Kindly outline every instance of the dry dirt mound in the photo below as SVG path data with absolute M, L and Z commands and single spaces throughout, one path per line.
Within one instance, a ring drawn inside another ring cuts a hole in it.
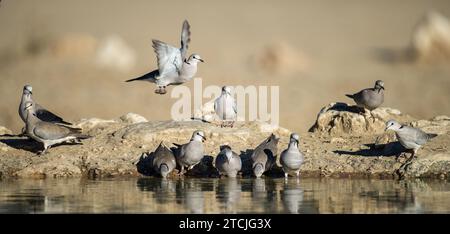
M 35 153 L 41 149 L 41 145 L 24 137 L 5 135 L 0 136 L 0 176 L 5 177 L 34 177 L 38 178 L 53 177 L 74 177 L 143 176 L 152 175 L 150 167 L 151 154 L 162 141 L 170 147 L 172 143 L 184 143 L 188 141 L 193 131 L 199 129 L 204 131 L 207 139 L 205 143 L 205 157 L 201 163 L 186 175 L 208 177 L 217 176 L 214 166 L 214 158 L 218 154 L 220 145 L 229 144 L 242 158 L 244 168 L 253 149 L 272 132 L 281 138 L 278 147 L 278 155 L 287 147 L 290 131 L 283 128 L 272 129 L 259 122 L 237 122 L 234 128 L 222 128 L 214 124 L 198 121 L 160 121 L 148 122 L 137 114 L 128 114 L 114 120 L 103 120 L 95 118 L 83 120 L 75 124 L 93 137 L 83 141 L 83 144 L 66 144 L 53 147 L 44 155 L 38 157 Z M 382 117 L 368 128 L 356 119 L 354 124 L 350 117 L 362 118 L 353 113 L 333 113 L 334 118 L 349 120 L 351 125 L 337 124 L 333 121 L 319 122 L 324 131 L 317 130 L 312 133 L 300 134 L 300 149 L 305 155 L 305 162 L 301 170 L 302 176 L 365 176 L 374 177 L 379 176 L 446 177 L 450 170 L 450 154 L 448 146 L 450 139 L 450 117 L 442 116 L 429 120 L 413 121 L 409 124 L 440 135 L 421 148 L 416 159 L 411 164 L 405 165 L 407 156 L 402 154 L 403 148 L 396 141 L 392 133 L 380 133 Z M 283 177 L 277 158 L 277 166 L 265 176 Z M 390 109 L 386 108 L 379 113 L 389 113 L 388 118 L 392 117 Z M 362 135 L 349 135 L 356 132 Z M 371 135 L 365 129 L 371 129 Z

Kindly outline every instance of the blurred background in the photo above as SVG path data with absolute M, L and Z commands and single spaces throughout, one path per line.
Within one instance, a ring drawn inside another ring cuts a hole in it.
M 354 0 L 332 1 L 315 1 L 293 0 L 269 1 L 151 0 L 94 0 L 61 1 L 57 0 L 3 0 L 0 4 L 0 125 L 18 132 L 23 126 L 17 112 L 23 86 L 30 83 L 33 87 L 33 97 L 39 103 L 69 121 L 93 117 L 111 119 L 133 111 L 151 120 L 170 120 L 170 107 L 177 100 L 170 98 L 171 86 L 166 95 L 155 95 L 155 85 L 145 82 L 124 83 L 125 80 L 139 76 L 157 68 L 156 57 L 151 46 L 151 39 L 158 39 L 179 47 L 182 21 L 186 19 L 190 22 L 192 35 L 188 54 L 198 52 L 207 63 L 200 65 L 197 77 L 203 77 L 203 85 L 280 85 L 280 125 L 296 131 L 307 131 L 314 121 L 319 110 L 330 102 L 354 102 L 343 95 L 373 86 L 376 79 L 384 80 L 386 89 L 384 106 L 394 108 L 418 118 L 430 118 L 437 115 L 450 115 L 450 27 L 448 21 L 450 14 L 450 0 L 368 1 Z M 193 90 L 193 81 L 187 84 Z

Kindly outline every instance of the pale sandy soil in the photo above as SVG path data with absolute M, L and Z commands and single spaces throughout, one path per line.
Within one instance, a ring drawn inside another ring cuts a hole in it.
M 23 85 L 32 84 L 34 88 L 34 97 L 40 103 L 70 120 L 92 117 L 110 119 L 128 112 L 138 113 L 150 120 L 166 120 L 170 118 L 170 107 L 176 100 L 167 96 L 158 96 L 153 93 L 154 86 L 147 83 L 123 83 L 124 80 L 138 76 L 156 67 L 155 55 L 151 47 L 150 39 L 154 38 L 178 45 L 181 22 L 186 18 L 191 23 L 192 37 L 190 52 L 198 52 L 207 61 L 199 67 L 198 77 L 203 77 L 203 85 L 279 85 L 281 90 L 280 105 L 281 126 L 297 131 L 304 132 L 313 124 L 318 110 L 329 102 L 348 101 L 344 95 L 372 85 L 376 79 L 385 80 L 386 92 L 385 106 L 396 108 L 419 119 L 430 118 L 437 115 L 450 115 L 450 70 L 447 65 L 433 66 L 406 64 L 393 64 L 383 60 L 378 55 L 384 51 L 401 49 L 408 45 L 414 25 L 428 10 L 436 10 L 450 18 L 450 2 L 446 0 L 376 1 L 160 1 L 67 1 L 45 0 L 37 1 L 3 0 L 0 7 L 0 125 L 18 132 L 22 126 L 17 110 Z M 112 34 L 120 35 L 137 54 L 137 64 L 129 71 L 123 72 L 97 67 L 88 53 L 88 57 L 70 56 L 56 57 L 48 53 L 39 53 L 33 56 L 29 44 L 46 47 L 52 40 L 68 33 L 86 34 L 100 40 Z M 267 73 L 251 65 L 251 58 L 260 53 L 265 47 L 275 43 L 286 43 L 294 52 L 305 56 L 294 63 L 303 69 L 290 68 L 284 73 Z

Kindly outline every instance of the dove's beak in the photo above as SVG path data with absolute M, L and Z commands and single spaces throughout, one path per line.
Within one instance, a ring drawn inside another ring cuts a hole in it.
M 203 59 L 199 59 L 199 62 L 200 60 L 203 64 L 204 62 L 204 60 Z
M 202 142 L 206 141 L 206 138 L 204 136 L 200 136 L 202 137 Z

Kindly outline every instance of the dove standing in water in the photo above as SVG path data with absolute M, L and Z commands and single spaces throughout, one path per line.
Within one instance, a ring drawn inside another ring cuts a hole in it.
M 412 160 L 420 147 L 424 144 L 429 140 L 437 136 L 437 134 L 430 134 L 426 133 L 419 129 L 408 126 L 402 125 L 394 120 L 390 120 L 386 123 L 386 127 L 385 131 L 390 130 L 395 131 L 396 136 L 401 145 L 408 150 L 412 151 L 411 157 L 408 161 Z
M 53 145 L 72 140 L 86 139 L 91 137 L 87 135 L 81 134 L 81 129 L 76 128 L 72 128 L 62 125 L 42 121 L 36 117 L 36 113 L 34 113 L 33 104 L 34 103 L 28 102 L 25 107 L 26 112 L 27 110 L 26 121 L 26 134 L 33 139 L 37 141 L 42 143 L 44 148 L 41 154 L 45 154 L 48 149 Z
M 224 174 L 228 176 L 229 177 L 236 177 L 238 172 L 241 170 L 242 165 L 241 158 L 236 153 L 232 151 L 231 147 L 227 145 L 225 145 L 220 147 L 221 152 L 220 152 L 216 158 L 215 165 L 221 175 Z
M 222 127 L 228 126 L 233 127 L 234 122 L 237 116 L 237 109 L 235 100 L 231 94 L 231 90 L 229 86 L 226 86 L 222 87 L 222 92 L 220 96 L 215 100 L 214 105 L 214 109 L 216 113 L 222 121 L 221 126 Z M 228 122 L 228 124 L 224 123 Z
M 166 178 L 169 173 L 176 167 L 176 160 L 174 156 L 172 151 L 161 142 L 157 149 L 154 151 L 153 166 L 154 170 L 160 174 L 163 178 Z
M 35 113 L 37 118 L 43 121 L 48 122 L 60 124 L 70 125 L 72 124 L 65 121 L 60 117 L 47 110 L 41 106 L 37 103 L 33 101 L 32 96 L 32 86 L 30 85 L 25 85 L 23 89 L 23 91 L 21 101 L 19 107 L 19 115 L 24 122 L 26 123 L 27 115 L 28 112 L 25 110 L 27 103 L 32 103 L 32 109 L 33 107 L 32 113 Z
M 174 144 L 178 147 L 176 155 L 176 160 L 179 166 L 181 167 L 180 174 L 184 174 L 184 167 L 188 167 L 188 170 L 192 169 L 196 165 L 201 161 L 204 155 L 204 148 L 203 143 L 206 139 L 204 135 L 203 131 L 198 130 L 193 133 L 190 142 L 182 145 Z
M 360 91 L 360 92 L 350 95 L 351 94 L 346 94 L 346 96 L 353 99 L 357 105 L 358 107 L 367 109 L 371 111 L 377 108 L 383 103 L 384 99 L 384 82 L 380 80 L 376 80 L 374 88 L 368 88 Z
M 252 167 L 254 175 L 258 178 L 261 177 L 264 172 L 271 169 L 276 160 L 277 150 L 277 146 L 279 139 L 273 134 L 270 136 L 259 145 L 257 146 L 251 156 L 252 162 Z
M 178 85 L 191 80 L 195 75 L 197 71 L 197 66 L 198 62 L 204 62 L 199 54 L 193 54 L 186 58 L 187 51 L 190 40 L 190 26 L 186 19 L 183 23 L 181 37 L 181 48 L 176 48 L 161 41 L 157 40 L 152 40 L 154 50 L 157 56 L 158 69 L 144 75 L 140 77 L 128 80 L 126 82 L 136 81 L 137 80 L 155 83 L 158 86 L 154 93 L 161 94 L 166 94 L 166 86 L 171 85 Z
M 295 133 L 291 133 L 290 140 L 288 148 L 282 152 L 280 158 L 280 162 L 285 173 L 285 178 L 287 179 L 288 178 L 288 174 L 292 172 L 296 174 L 297 178 L 299 177 L 300 168 L 304 160 L 304 158 L 303 154 L 299 151 L 298 147 L 299 141 L 299 135 Z

